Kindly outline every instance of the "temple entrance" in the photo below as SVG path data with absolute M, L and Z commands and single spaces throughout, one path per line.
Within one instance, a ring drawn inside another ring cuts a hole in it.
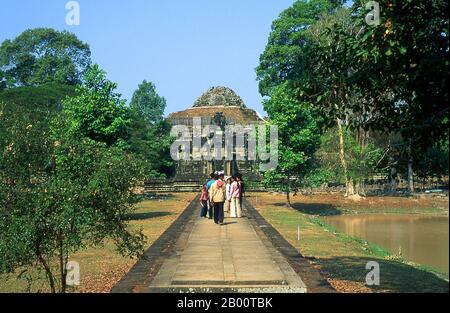
M 208 90 L 196 100 L 193 106 L 183 111 L 172 113 L 167 120 L 173 125 L 179 125 L 186 126 L 193 135 L 194 118 L 200 119 L 202 125 L 211 125 L 218 126 L 223 132 L 226 125 L 257 125 L 265 122 L 257 113 L 257 112 L 247 107 L 239 96 L 231 89 L 224 87 L 213 87 Z M 216 160 L 205 160 L 200 159 L 190 151 L 191 160 L 179 162 L 176 172 L 173 179 L 179 182 L 191 182 L 195 181 L 202 182 L 212 173 L 222 171 L 228 176 L 232 176 L 238 173 L 243 175 L 247 179 L 260 181 L 260 175 L 256 170 L 256 165 L 254 160 L 244 161 L 236 156 L 244 156 L 246 152 L 234 147 L 233 152 L 233 157 L 229 160 L 222 159 Z M 223 146 L 221 156 L 225 156 L 225 146 Z M 202 145 L 206 142 L 206 138 L 202 138 Z M 237 139 L 233 138 L 233 144 Z

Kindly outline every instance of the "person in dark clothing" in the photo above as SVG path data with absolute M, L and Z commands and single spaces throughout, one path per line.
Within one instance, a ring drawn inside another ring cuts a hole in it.
M 207 203 L 208 207 L 208 213 L 209 219 L 212 219 L 213 217 L 213 205 L 209 199 L 209 195 L 211 186 L 215 183 L 217 179 L 217 175 L 215 173 L 211 173 L 210 176 L 210 180 L 207 182 L 206 187 L 206 188 L 208 199 Z
M 208 196 L 206 186 L 206 184 L 204 184 L 202 188 L 201 196 L 200 197 L 201 211 L 200 216 L 201 218 L 205 218 L 207 217 L 208 207 Z
M 239 185 L 240 193 L 239 197 L 240 207 L 243 208 L 243 199 L 245 191 L 245 185 L 241 175 L 239 175 L 238 174 L 237 179 Z

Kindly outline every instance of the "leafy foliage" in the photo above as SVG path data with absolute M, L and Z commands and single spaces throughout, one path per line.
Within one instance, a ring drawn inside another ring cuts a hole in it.
M 134 93 L 130 105 L 131 108 L 139 113 L 139 115 L 143 117 L 146 123 L 151 124 L 156 124 L 160 122 L 164 119 L 164 111 L 166 107 L 166 100 L 162 97 L 157 94 L 155 85 L 151 82 L 144 80 L 138 87 L 138 89 Z
M 412 164 L 422 168 L 428 167 L 431 171 L 432 165 L 423 167 L 423 162 L 431 153 L 438 159 L 434 146 L 448 135 L 448 92 L 445 87 L 448 83 L 449 62 L 448 1 L 437 0 L 418 3 L 413 0 L 378 1 L 381 8 L 381 24 L 375 27 L 367 25 L 365 19 L 368 12 L 365 8 L 366 1 L 354 1 L 351 8 L 343 6 L 342 2 L 318 0 L 312 1 L 298 0 L 274 21 L 267 46 L 261 57 L 257 71 L 261 95 L 268 96 L 280 85 L 284 84 L 299 103 L 309 103 L 322 118 L 323 125 L 333 129 L 337 124 L 345 127 L 341 140 L 341 166 L 337 162 L 335 168 L 342 167 L 347 187 L 351 184 L 351 179 L 360 176 L 363 168 L 373 168 L 371 157 L 378 154 L 374 141 L 369 136 L 376 132 L 383 133 L 385 138 L 398 133 L 403 141 L 397 147 L 387 146 L 383 151 L 389 155 L 382 156 L 386 161 L 399 157 L 403 160 L 388 161 L 390 167 L 405 159 L 410 176 Z M 317 177 L 323 176 L 327 171 L 315 170 Z M 359 165 L 353 162 L 362 157 Z
M 355 181 L 363 181 L 376 171 L 378 165 L 383 156 L 383 149 L 376 146 L 373 140 L 369 140 L 363 147 L 356 141 L 352 132 L 346 130 L 344 134 L 345 140 L 344 152 L 348 167 L 348 174 L 351 179 Z M 331 129 L 324 134 L 321 138 L 321 144 L 315 155 L 318 164 L 327 177 L 329 182 L 343 183 L 344 181 L 342 165 L 339 159 L 339 141 L 336 129 Z
M 291 94 L 287 84 L 283 84 L 276 88 L 272 93 L 269 99 L 265 100 L 263 104 L 271 123 L 278 126 L 279 136 L 278 148 L 279 154 L 279 169 L 270 171 L 265 174 L 265 183 L 273 186 L 277 186 L 283 190 L 288 192 L 300 184 L 302 178 L 311 170 L 312 164 L 312 157 L 319 143 L 320 129 L 316 118 L 307 104 L 298 102 Z
M 66 292 L 66 264 L 71 254 L 85 247 L 101 245 L 108 238 L 115 242 L 119 252 L 128 256 L 136 256 L 142 252 L 144 235 L 138 230 L 130 231 L 128 227 L 128 216 L 137 200 L 133 190 L 144 178 L 144 168 L 141 160 L 132 154 L 128 153 L 117 144 L 121 139 L 114 127 L 101 122 L 111 121 L 116 127 L 127 113 L 118 97 L 113 91 L 113 84 L 105 80 L 103 73 L 94 67 L 76 96 L 63 101 L 69 106 L 61 112 L 52 107 L 28 103 L 31 86 L 17 92 L 19 101 L 23 101 L 24 106 L 8 100 L 0 101 L 0 233 L 0 272 L 11 272 L 25 266 L 39 266 L 43 268 L 52 291 Z M 99 119 L 83 120 L 72 105 L 83 104 L 82 99 L 87 101 L 88 108 L 98 113 Z M 92 136 L 102 132 L 105 136 Z M 76 128 L 83 124 L 86 128 Z M 9 90 L 9 99 L 13 99 Z M 104 103 L 108 109 L 103 110 Z
M 99 65 L 94 65 L 87 70 L 85 78 L 82 85 L 77 88 L 77 96 L 67 99 L 64 103 L 64 111 L 72 122 L 69 126 L 69 132 L 74 135 L 78 133 L 95 141 L 106 143 L 109 146 L 117 146 L 126 147 L 126 140 L 129 134 L 130 119 L 126 108 L 125 101 L 121 99 L 121 95 L 114 92 L 118 85 L 106 79 L 106 73 L 97 66 Z
M 27 30 L 13 40 L 7 40 L 2 43 L 0 47 L 0 80 L 6 87 L 29 86 L 34 86 L 51 83 L 74 85 L 80 83 L 85 72 L 91 62 L 90 57 L 91 53 L 88 45 L 80 41 L 75 35 L 65 31 L 60 32 L 50 28 L 38 28 Z
M 293 5 L 281 13 L 278 19 L 275 20 L 272 25 L 272 31 L 269 37 L 267 46 L 260 58 L 260 64 L 256 70 L 259 82 L 260 80 L 259 88 L 262 95 L 267 96 L 273 88 L 286 81 L 292 82 L 305 80 L 313 73 L 302 71 L 313 66 L 312 59 L 312 51 L 310 48 L 311 35 L 309 29 L 313 25 L 319 20 L 323 13 L 333 11 L 336 7 L 334 1 L 322 0 L 300 1 L 295 1 Z
M 417 159 L 416 172 L 419 177 L 423 178 L 427 178 L 431 176 L 437 177 L 448 176 L 449 174 L 449 141 L 448 137 L 447 137 L 429 148 L 416 158 Z
M 61 112 L 62 108 L 61 103 L 66 97 L 75 96 L 75 86 L 69 85 L 64 85 L 53 83 L 49 84 L 46 84 L 34 87 L 30 86 L 11 88 L 0 91 L 0 102 L 8 103 L 27 108 L 33 106 L 38 106 L 41 108 L 57 112 Z
M 129 109 L 131 121 L 130 134 L 128 141 L 130 151 L 140 156 L 146 162 L 146 172 L 149 177 L 167 177 L 174 173 L 175 165 L 170 154 L 170 147 L 174 139 L 170 135 L 171 126 L 168 122 L 164 120 L 164 112 L 166 105 L 166 100 L 157 94 L 155 86 L 152 82 L 147 82 L 145 79 L 134 93 Z
M 366 27 L 362 24 L 362 1 L 356 1 L 353 8 L 355 24 L 362 28 L 361 36 L 349 38 L 350 53 L 356 57 L 354 61 L 358 66 L 358 70 L 355 74 L 355 83 L 368 95 L 370 94 L 373 101 L 371 105 L 377 114 L 371 117 L 371 127 L 376 128 L 390 127 L 400 129 L 406 138 L 413 138 L 416 148 L 428 145 L 432 141 L 441 139 L 448 128 L 448 110 L 449 94 L 447 90 L 449 70 L 449 2 L 444 0 L 436 0 L 419 2 L 412 0 L 384 0 L 379 2 L 382 9 L 382 22 L 378 27 Z
M 167 121 L 163 120 L 155 124 L 151 124 L 147 123 L 144 117 L 137 111 L 131 108 L 130 112 L 131 116 L 130 137 L 129 135 L 128 143 L 130 152 L 140 156 L 145 161 L 146 167 L 146 173 L 147 177 L 167 177 L 174 173 L 175 165 L 170 155 L 170 148 L 174 139 L 170 136 L 171 125 Z

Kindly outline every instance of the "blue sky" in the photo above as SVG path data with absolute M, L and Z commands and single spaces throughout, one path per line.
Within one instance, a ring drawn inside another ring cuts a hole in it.
M 107 71 L 109 79 L 119 84 L 118 90 L 126 99 L 130 99 L 138 84 L 144 79 L 154 82 L 159 93 L 167 99 L 167 113 L 187 108 L 210 86 L 224 85 L 233 89 L 240 95 L 248 106 L 264 114 L 256 80 L 255 68 L 267 42 L 272 21 L 286 8 L 292 4 L 294 0 L 116 0 L 79 0 L 81 17 L 80 26 L 68 26 L 65 22 L 67 0 L 0 0 L 0 41 L 14 38 L 27 28 L 50 27 L 60 30 L 66 29 L 74 33 L 91 47 L 93 61 Z

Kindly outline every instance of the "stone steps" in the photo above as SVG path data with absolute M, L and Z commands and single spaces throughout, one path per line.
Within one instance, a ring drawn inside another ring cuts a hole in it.
M 181 182 L 175 182 L 169 180 L 165 181 L 146 182 L 144 186 L 144 190 L 146 194 L 152 193 L 163 192 L 200 192 L 202 183 L 193 181 L 187 182 L 179 181 Z M 259 191 L 264 191 L 266 190 L 262 184 L 263 183 L 256 183 L 252 182 L 251 184 L 246 184 L 246 191 L 250 192 Z

